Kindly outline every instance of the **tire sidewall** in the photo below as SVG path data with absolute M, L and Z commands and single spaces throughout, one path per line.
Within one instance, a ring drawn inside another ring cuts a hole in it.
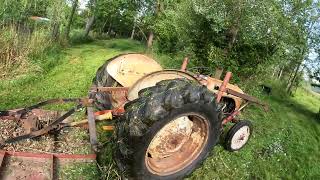
M 215 108 L 214 104 L 211 105 L 199 103 L 201 104 L 186 104 L 181 108 L 174 109 L 166 116 L 162 119 L 154 123 L 147 133 L 142 138 L 145 140 L 139 140 L 136 142 L 141 142 L 135 145 L 136 149 L 136 153 L 133 160 L 135 164 L 133 171 L 135 177 L 139 177 L 139 179 L 181 179 L 192 172 L 196 168 L 200 165 L 203 160 L 208 156 L 212 148 L 217 142 L 219 138 L 220 132 L 221 123 L 218 119 L 217 112 L 215 112 Z M 198 156 L 194 161 L 182 170 L 170 175 L 164 176 L 159 176 L 150 172 L 146 166 L 145 162 L 146 154 L 149 145 L 156 134 L 167 124 L 178 117 L 184 115 L 193 113 L 201 116 L 208 122 L 208 126 L 209 132 L 207 142 Z

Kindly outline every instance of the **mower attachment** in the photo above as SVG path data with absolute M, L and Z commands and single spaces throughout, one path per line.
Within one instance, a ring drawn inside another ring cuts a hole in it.
M 56 119 L 47 126 L 43 128 L 38 130 L 33 130 L 37 128 L 31 128 L 26 130 L 31 132 L 29 132 L 29 133 L 15 137 L 0 141 L 0 147 L 4 146 L 5 144 L 18 142 L 19 141 L 43 135 L 47 133 L 52 130 L 57 129 L 59 128 L 59 124 L 65 119 L 71 115 L 75 112 L 88 104 L 88 101 L 85 99 L 81 99 L 78 98 L 74 99 L 52 99 L 45 101 L 39 103 L 22 109 L 16 110 L 14 110 L 0 111 L 0 118 L 3 119 L 5 118 L 10 119 L 21 119 L 26 118 L 27 113 L 34 109 L 50 104 L 61 103 L 65 103 L 74 102 L 78 104 L 60 117 Z

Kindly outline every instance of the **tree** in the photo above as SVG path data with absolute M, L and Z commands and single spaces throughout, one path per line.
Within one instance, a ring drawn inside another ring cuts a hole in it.
M 284 82 L 290 82 L 287 87 L 297 84 L 295 82 L 301 74 L 302 67 L 301 63 L 305 60 L 310 48 L 311 37 L 314 36 L 314 28 L 308 35 L 307 30 L 311 22 L 315 22 L 316 9 L 319 9 L 318 2 L 309 0 L 301 2 L 299 1 L 254 1 L 210 0 L 187 0 L 183 1 L 179 1 L 165 8 L 153 27 L 157 40 L 157 44 L 159 51 L 166 53 L 174 53 L 183 52 L 192 57 L 195 66 L 201 66 L 213 68 L 221 67 L 235 73 L 235 78 L 250 79 L 254 78 L 259 79 L 268 78 L 268 76 L 260 76 L 260 74 L 265 74 L 276 75 L 278 79 Z M 203 74 L 207 70 L 201 70 Z M 287 90 L 291 91 L 292 87 Z
M 160 25 L 156 25 L 156 31 L 160 39 L 170 39 L 179 41 L 174 46 L 190 51 L 187 53 L 192 55 L 196 61 L 197 66 L 203 66 L 215 68 L 217 66 L 237 72 L 242 72 L 243 76 L 253 74 L 254 70 L 259 70 L 251 66 L 267 63 L 275 52 L 279 31 L 281 25 L 277 23 L 281 17 L 277 6 L 267 1 L 250 2 L 244 1 L 218 0 L 188 0 L 179 2 L 179 4 L 164 11 L 164 18 L 160 18 Z M 161 47 L 160 49 L 168 49 L 172 52 L 172 44 L 170 48 L 165 48 Z M 160 43 L 160 45 L 167 45 L 167 43 Z M 275 9 L 270 12 L 271 7 Z M 240 65 L 243 68 L 239 69 Z
M 46 11 L 46 13 L 51 23 L 51 37 L 53 41 L 55 41 L 59 40 L 60 31 L 62 24 L 64 24 L 66 17 L 66 13 L 67 5 L 65 1 L 63 0 L 55 0 L 57 1 L 52 1 L 49 5 Z
M 319 2 L 308 0 L 310 1 L 288 3 L 289 7 L 292 6 L 291 17 L 294 26 L 296 27 L 295 32 L 293 32 L 296 36 L 295 35 L 296 41 L 296 48 L 300 50 L 296 60 L 296 65 L 293 73 L 290 77 L 288 81 L 286 92 L 290 93 L 295 83 L 300 72 L 302 72 L 305 67 L 301 68 L 304 62 L 308 60 L 308 54 L 310 53 L 313 46 L 314 39 L 314 35 L 317 31 L 314 29 L 316 24 L 317 24 L 320 17 L 320 13 L 318 9 Z
M 89 7 L 91 14 L 91 15 L 88 19 L 85 27 L 85 31 L 84 36 L 86 37 L 88 36 L 90 31 L 92 28 L 93 24 L 95 20 L 95 12 L 96 4 L 96 0 L 90 0 L 89 3 Z
M 71 26 L 74 16 L 76 10 L 78 5 L 78 0 L 73 0 L 71 13 L 70 13 L 67 25 L 66 24 L 65 37 L 67 39 L 69 39 L 70 30 Z
M 154 21 L 150 23 L 154 25 L 157 21 L 157 20 L 161 14 L 164 10 L 164 4 L 167 2 L 163 0 L 157 0 L 156 2 L 152 3 L 149 2 L 149 11 L 153 14 L 150 19 L 152 21 Z M 153 43 L 154 35 L 154 31 L 152 27 L 153 26 L 149 27 L 149 33 L 147 43 L 147 48 L 151 48 L 151 47 Z M 148 5 L 148 0 L 147 3 Z

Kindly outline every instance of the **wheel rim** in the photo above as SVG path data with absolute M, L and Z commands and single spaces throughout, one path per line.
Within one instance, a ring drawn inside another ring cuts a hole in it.
M 237 130 L 236 132 L 233 136 L 231 140 L 231 148 L 235 150 L 239 149 L 244 146 L 247 142 L 249 138 L 251 132 L 250 131 L 250 127 L 248 126 L 244 126 Z
M 189 165 L 200 155 L 208 140 L 209 130 L 209 126 L 207 120 L 201 116 L 193 114 L 191 115 L 187 115 L 181 116 L 173 120 L 162 128 L 157 133 L 152 140 L 147 150 L 145 159 L 148 170 L 154 174 L 157 174 L 162 176 L 172 174 L 177 172 L 185 168 Z

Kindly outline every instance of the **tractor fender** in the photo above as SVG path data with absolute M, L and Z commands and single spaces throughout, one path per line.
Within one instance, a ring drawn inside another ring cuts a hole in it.
M 163 80 L 167 80 L 181 78 L 188 79 L 200 84 L 194 76 L 192 76 L 192 74 L 185 72 L 177 70 L 172 70 L 168 69 L 170 70 L 165 70 L 153 72 L 145 76 L 144 76 L 137 81 L 129 88 L 128 95 L 128 100 L 132 101 L 133 100 L 137 98 L 138 98 L 138 92 L 142 89 L 144 89 L 148 87 L 155 86 L 157 82 L 159 82 Z
M 108 74 L 120 84 L 125 87 L 129 87 L 133 85 L 137 80 L 148 74 L 152 72 L 159 71 L 163 69 L 155 60 L 145 55 L 141 54 L 134 53 L 130 53 L 128 54 L 122 54 L 115 57 L 108 63 L 107 70 Z

